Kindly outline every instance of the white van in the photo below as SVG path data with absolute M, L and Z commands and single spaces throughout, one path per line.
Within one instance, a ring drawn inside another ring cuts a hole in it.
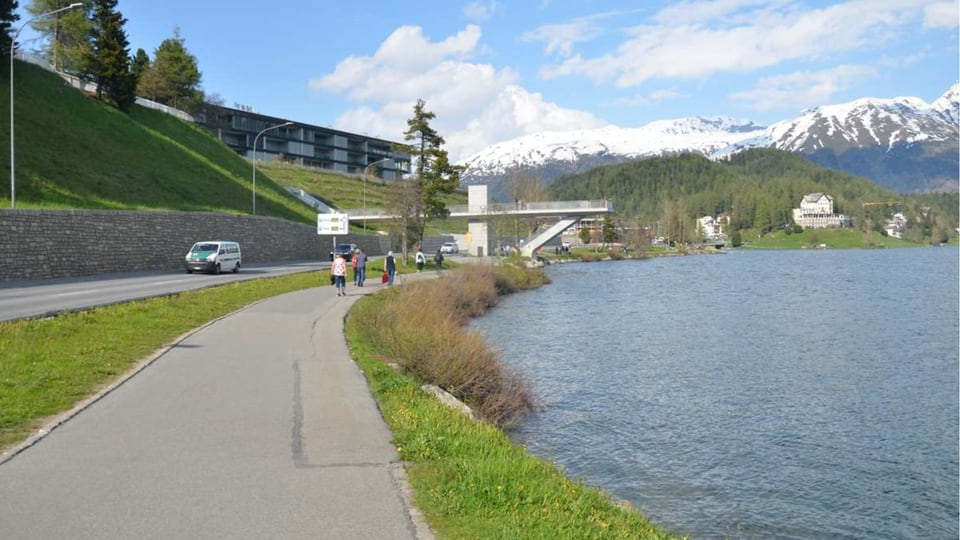
M 187 274 L 195 271 L 210 272 L 218 275 L 221 271 L 229 270 L 235 273 L 241 268 L 241 251 L 238 243 L 230 241 L 204 241 L 195 243 L 185 257 L 185 267 Z

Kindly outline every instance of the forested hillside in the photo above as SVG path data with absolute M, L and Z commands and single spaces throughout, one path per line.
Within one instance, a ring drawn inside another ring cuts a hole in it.
M 560 178 L 550 186 L 551 195 L 563 200 L 606 198 L 612 202 L 619 218 L 646 224 L 659 222 L 668 224 L 690 222 L 700 216 L 725 214 L 730 217 L 732 230 L 752 230 L 761 234 L 783 227 L 791 221 L 792 211 L 806 193 L 825 192 L 834 198 L 836 212 L 852 217 L 855 226 L 866 230 L 879 227 L 888 216 L 897 211 L 905 212 L 916 225 L 915 240 L 920 241 L 920 235 L 929 237 L 937 226 L 952 235 L 958 221 L 958 194 L 903 195 L 877 186 L 868 180 L 818 166 L 793 153 L 769 149 L 753 149 L 735 155 L 724 161 L 715 162 L 694 154 L 655 158 L 597 168 L 585 173 Z

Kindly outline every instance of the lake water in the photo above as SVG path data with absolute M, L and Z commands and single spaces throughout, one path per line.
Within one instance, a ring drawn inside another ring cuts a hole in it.
M 543 408 L 513 434 L 530 452 L 560 466 L 566 473 L 628 501 L 672 532 L 698 538 L 958 538 L 958 362 L 960 254 L 954 247 L 889 250 L 729 252 L 721 255 L 559 265 L 547 268 L 552 285 L 504 298 L 499 306 L 472 324 L 533 387 Z

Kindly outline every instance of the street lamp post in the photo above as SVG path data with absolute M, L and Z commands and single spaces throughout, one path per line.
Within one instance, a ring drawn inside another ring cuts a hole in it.
M 380 163 L 390 161 L 393 159 L 391 158 L 384 158 L 371 163 L 366 166 L 364 170 L 363 181 L 362 197 L 363 201 L 363 212 L 364 216 L 363 227 L 366 231 L 366 191 L 367 175 L 369 170 L 374 166 Z
M 83 5 L 82 3 L 74 3 L 65 7 L 38 15 L 22 24 L 12 36 L 10 44 L 10 154 L 10 178 L 11 186 L 10 190 L 11 204 L 11 208 L 15 208 L 15 142 L 14 135 L 15 131 L 14 118 L 14 61 L 16 41 L 21 31 L 28 25 L 36 21 Z
M 261 135 L 262 135 L 267 131 L 291 125 L 294 123 L 292 122 L 285 122 L 285 123 L 267 127 L 260 131 L 255 137 L 253 145 L 253 165 L 252 188 L 252 215 L 256 215 L 256 174 L 257 152 L 257 141 Z

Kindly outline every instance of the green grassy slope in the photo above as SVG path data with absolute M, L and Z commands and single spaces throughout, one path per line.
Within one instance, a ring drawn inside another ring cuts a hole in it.
M 135 106 L 128 115 L 108 107 L 72 88 L 55 75 L 29 64 L 18 62 L 15 67 L 16 131 L 16 191 L 18 207 L 122 209 L 153 209 L 207 211 L 247 214 L 251 211 L 252 165 L 199 127 L 159 112 Z M 305 223 L 315 223 L 314 211 L 290 196 L 265 173 L 257 172 L 257 213 Z M 0 85 L 1 116 L 9 116 L 9 80 Z M 9 207 L 10 188 L 8 182 L 0 182 L 0 205 Z M 9 131 L 0 129 L 0 148 L 9 149 Z M 9 159 L 2 159 L 0 178 L 9 179 Z
M 391 196 L 390 185 L 379 179 L 370 177 L 366 182 L 359 176 L 318 171 L 275 161 L 259 164 L 258 171 L 263 170 L 273 179 L 282 186 L 300 188 L 319 198 L 327 204 L 339 209 L 378 209 L 387 207 Z M 428 227 L 429 233 L 444 231 L 461 232 L 466 230 L 466 223 L 458 220 L 434 220 Z M 467 205 L 467 197 L 465 191 L 457 191 L 444 199 L 447 205 Z

